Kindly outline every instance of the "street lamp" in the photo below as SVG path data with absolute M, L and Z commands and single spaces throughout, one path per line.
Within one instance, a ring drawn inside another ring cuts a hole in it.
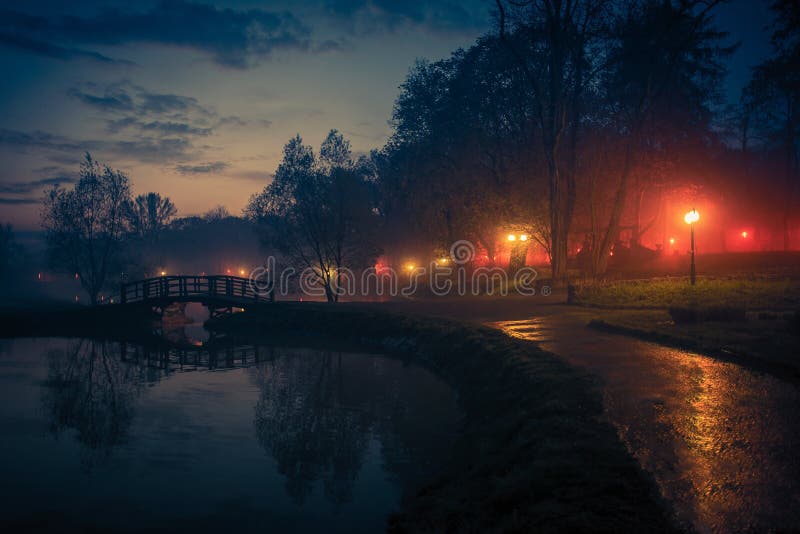
M 696 209 L 693 209 L 686 213 L 684 217 L 685 222 L 690 225 L 691 237 L 691 255 L 690 278 L 690 284 L 695 285 L 696 278 L 695 257 L 695 238 L 694 225 L 699 219 L 699 214 Z

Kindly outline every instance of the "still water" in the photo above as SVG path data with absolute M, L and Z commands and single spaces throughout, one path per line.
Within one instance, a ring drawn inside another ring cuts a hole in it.
M 0 340 L 0 528 L 5 531 L 35 529 L 66 531 L 79 529 L 307 532 L 369 532 L 385 530 L 387 515 L 398 510 L 403 496 L 416 489 L 444 464 L 459 427 L 460 416 L 454 392 L 428 370 L 381 355 L 270 347 L 228 347 L 218 350 L 153 351 L 117 342 L 50 338 Z

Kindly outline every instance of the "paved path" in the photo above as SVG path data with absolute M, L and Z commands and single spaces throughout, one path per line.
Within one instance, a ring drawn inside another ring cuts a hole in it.
M 625 444 L 645 469 L 654 476 L 664 496 L 672 503 L 681 523 L 702 532 L 800 530 L 800 392 L 797 387 L 770 376 L 700 355 L 587 328 L 583 319 L 566 313 L 560 307 L 545 307 L 542 312 L 528 318 L 488 323 L 516 337 L 533 341 L 597 376 L 602 383 L 608 417 L 617 428 Z

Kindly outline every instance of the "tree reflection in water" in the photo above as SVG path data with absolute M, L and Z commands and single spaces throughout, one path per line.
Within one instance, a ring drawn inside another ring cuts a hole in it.
M 261 444 L 277 463 L 279 472 L 286 477 L 286 491 L 299 504 L 308 497 L 317 481 L 322 481 L 326 498 L 337 506 L 352 501 L 354 485 L 372 440 L 379 443 L 384 467 L 403 488 L 410 489 L 432 473 L 432 465 L 441 465 L 453 440 L 458 424 L 451 416 L 458 411 L 452 391 L 424 369 L 406 367 L 400 361 L 379 357 L 373 358 L 360 355 L 324 352 L 288 351 L 281 356 L 253 369 L 254 379 L 262 391 L 255 412 L 256 433 Z
M 50 431 L 57 436 L 68 429 L 74 429 L 82 452 L 82 460 L 85 467 L 91 468 L 96 456 L 107 456 L 115 446 L 123 441 L 133 419 L 133 404 L 140 391 L 142 369 L 121 362 L 118 346 L 113 342 L 83 339 L 64 350 L 53 350 L 48 353 L 48 377 L 42 399 L 43 404 L 50 423 Z
M 297 503 L 301 505 L 321 482 L 325 499 L 338 507 L 353 501 L 355 484 L 363 467 L 376 461 L 367 455 L 379 455 L 383 473 L 406 491 L 412 490 L 444 464 L 458 428 L 457 404 L 452 390 L 427 370 L 387 357 L 314 350 L 241 346 L 241 358 L 230 358 L 228 373 L 247 373 L 258 389 L 254 425 L 257 442 L 274 459 L 279 473 L 285 477 L 285 491 Z M 114 448 L 125 442 L 133 423 L 135 406 L 146 383 L 167 379 L 177 371 L 204 369 L 209 366 L 223 370 L 225 365 L 211 365 L 212 357 L 197 348 L 197 359 L 178 352 L 141 351 L 118 343 L 85 339 L 47 354 L 48 375 L 41 398 L 51 432 L 56 436 L 72 430 L 80 446 L 81 462 L 87 471 L 109 456 Z M 181 407 L 191 411 L 195 405 Z

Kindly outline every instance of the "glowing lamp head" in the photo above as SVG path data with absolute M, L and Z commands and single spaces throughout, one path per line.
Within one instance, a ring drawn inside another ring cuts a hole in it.
M 741 234 L 742 238 L 747 238 L 748 236 L 748 232 L 746 231 L 742 231 Z
M 509 234 L 507 237 L 508 241 L 512 242 L 516 240 L 516 236 L 513 234 Z
M 672 236 L 669 240 L 670 245 L 674 245 L 676 241 L 677 240 L 673 237 Z
M 519 236 L 519 240 L 523 242 L 528 240 L 528 236 L 526 234 L 522 234 Z
M 694 209 L 685 214 L 684 219 L 684 221 L 688 224 L 693 224 L 699 220 L 699 213 Z
M 414 271 L 415 267 L 415 265 L 413 264 L 408 264 L 406 267 L 408 271 Z
M 166 271 L 163 271 L 163 269 L 160 273 L 161 276 L 165 276 L 166 275 Z
M 243 276 L 245 275 L 245 269 L 240 269 L 239 272 L 240 275 Z
M 441 258 L 436 262 L 440 265 L 445 265 L 448 263 L 448 259 L 445 257 L 446 258 Z

